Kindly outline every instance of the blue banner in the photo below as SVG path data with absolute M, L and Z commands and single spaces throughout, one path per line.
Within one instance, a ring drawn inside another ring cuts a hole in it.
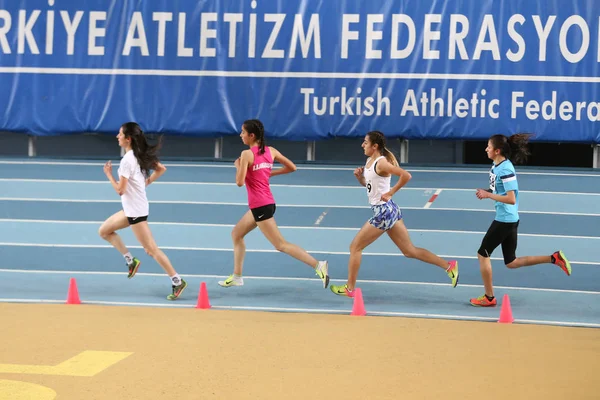
M 600 7 L 594 7 L 595 0 L 492 1 L 402 0 L 375 1 L 271 0 L 102 1 L 98 0 L 0 0 L 0 130 L 52 135 L 84 132 L 115 133 L 124 121 L 138 121 L 146 131 L 178 135 L 213 136 L 237 134 L 244 119 L 259 118 L 264 122 L 269 137 L 296 140 L 316 140 L 336 136 L 359 137 L 376 128 L 388 136 L 412 139 L 484 139 L 495 133 L 533 132 L 536 140 L 591 143 L 600 143 Z

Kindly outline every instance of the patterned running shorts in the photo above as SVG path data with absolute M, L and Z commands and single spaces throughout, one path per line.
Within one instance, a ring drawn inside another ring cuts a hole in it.
M 392 228 L 397 221 L 402 219 L 402 213 L 398 205 L 394 201 L 390 199 L 387 203 L 372 206 L 373 215 L 368 221 L 370 224 L 379 229 L 386 231 Z

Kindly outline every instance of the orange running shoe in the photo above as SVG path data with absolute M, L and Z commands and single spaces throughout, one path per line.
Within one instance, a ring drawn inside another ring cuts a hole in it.
M 491 301 L 487 298 L 485 294 L 479 297 L 470 299 L 470 301 L 471 305 L 479 307 L 492 307 L 497 305 L 497 299 L 494 297 Z
M 569 276 L 570 276 L 572 271 L 570 263 L 562 251 L 556 251 L 552 256 L 552 263 L 558 266 Z

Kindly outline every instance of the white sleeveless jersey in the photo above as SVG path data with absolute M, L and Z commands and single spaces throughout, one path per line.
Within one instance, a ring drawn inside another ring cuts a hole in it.
M 391 175 L 387 177 L 379 176 L 375 171 L 375 166 L 378 161 L 384 158 L 384 156 L 380 156 L 373 162 L 369 168 L 367 168 L 370 159 L 366 162 L 363 175 L 365 176 L 368 199 L 370 204 L 375 205 L 385 204 L 386 202 L 381 200 L 382 195 L 389 192 L 390 190 Z

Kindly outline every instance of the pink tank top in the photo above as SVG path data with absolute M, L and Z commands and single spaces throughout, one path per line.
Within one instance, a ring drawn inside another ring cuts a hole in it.
M 259 154 L 259 146 L 254 146 L 250 148 L 254 155 L 254 162 L 249 166 L 245 180 L 245 184 L 247 189 L 249 207 L 251 209 L 271 204 L 275 204 L 275 201 L 270 189 L 269 181 L 273 163 L 273 159 L 269 148 L 265 146 L 265 150 L 263 154 Z

